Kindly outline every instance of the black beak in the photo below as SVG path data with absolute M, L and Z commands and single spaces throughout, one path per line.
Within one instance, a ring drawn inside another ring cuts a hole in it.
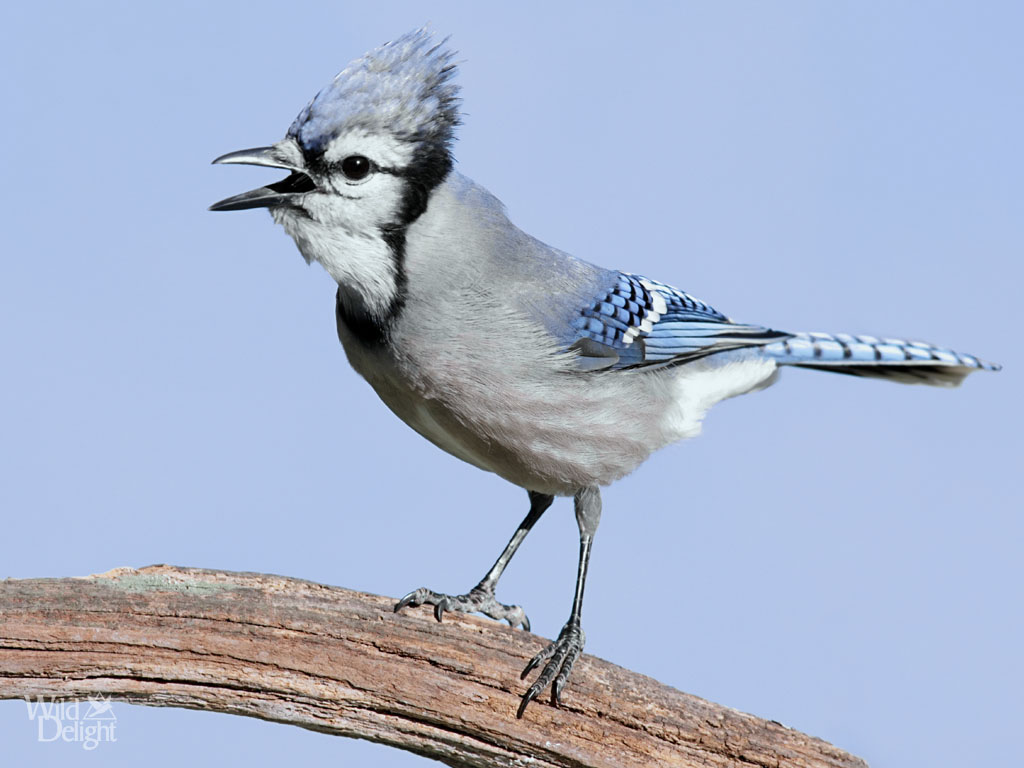
M 262 207 L 271 207 L 283 204 L 304 194 L 315 190 L 316 186 L 310 177 L 300 169 L 282 160 L 274 147 L 263 147 L 238 151 L 226 154 L 215 159 L 212 164 L 241 164 L 280 168 L 292 171 L 290 175 L 279 182 L 242 193 L 217 202 L 210 206 L 209 210 L 214 211 L 241 210 Z

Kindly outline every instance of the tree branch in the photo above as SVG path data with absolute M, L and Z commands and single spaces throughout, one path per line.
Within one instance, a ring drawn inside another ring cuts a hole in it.
M 701 700 L 596 658 L 581 657 L 558 710 L 541 700 L 530 705 L 522 721 L 514 716 L 521 692 L 520 669 L 542 645 L 538 637 L 474 617 L 448 613 L 440 625 L 425 607 L 393 615 L 390 599 L 278 576 L 156 566 L 136 570 L 120 569 L 87 578 L 0 581 L 0 699 L 42 696 L 78 698 L 101 695 L 142 705 L 187 707 L 251 716 L 338 735 L 369 739 L 459 766 L 615 767 L 644 766 L 731 766 L 865 768 L 864 762 L 824 742 L 771 722 Z

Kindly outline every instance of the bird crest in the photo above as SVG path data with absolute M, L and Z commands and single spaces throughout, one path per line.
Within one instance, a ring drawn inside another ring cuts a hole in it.
M 322 152 L 331 141 L 345 131 L 360 129 L 370 132 L 387 131 L 401 141 L 437 143 L 448 150 L 454 137 L 454 128 L 460 121 L 458 87 L 453 81 L 456 70 L 452 52 L 443 48 L 447 39 L 437 42 L 428 28 L 422 27 L 385 44 L 353 61 L 313 98 L 294 121 L 287 134 L 309 153 Z

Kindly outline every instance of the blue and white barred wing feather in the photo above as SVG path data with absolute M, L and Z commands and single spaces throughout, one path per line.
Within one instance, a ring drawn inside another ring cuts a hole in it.
M 970 355 L 922 342 L 844 334 L 782 332 L 759 326 L 734 322 L 705 303 L 680 290 L 637 275 L 618 273 L 613 286 L 593 303 L 582 308 L 572 324 L 571 349 L 577 351 L 579 368 L 586 371 L 666 368 L 681 365 L 731 350 L 754 348 L 777 363 L 912 384 L 956 386 L 971 372 L 982 370 L 996 371 L 1001 367 Z
M 576 336 L 572 346 L 579 354 L 579 366 L 585 370 L 656 368 L 683 364 L 728 350 L 764 345 L 788 338 L 792 335 L 760 326 L 736 323 L 705 303 L 678 289 L 637 275 L 618 273 L 615 283 L 605 295 L 596 298 L 593 304 L 582 308 L 572 324 Z

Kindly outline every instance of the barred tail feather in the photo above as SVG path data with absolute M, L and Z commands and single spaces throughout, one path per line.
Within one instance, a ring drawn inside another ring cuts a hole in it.
M 881 378 L 902 383 L 941 386 L 958 386 L 968 374 L 979 370 L 998 371 L 1002 367 L 967 354 L 921 342 L 845 334 L 797 333 L 789 338 L 763 346 L 763 351 L 782 365 L 791 365 L 866 377 Z

